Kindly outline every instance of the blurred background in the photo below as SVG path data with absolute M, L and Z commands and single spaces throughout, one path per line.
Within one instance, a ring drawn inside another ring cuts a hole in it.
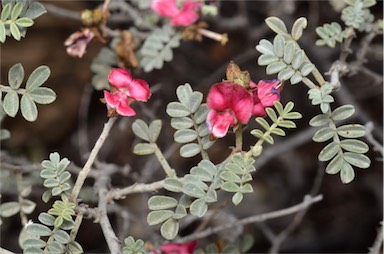
M 132 154 L 133 146 L 139 141 L 133 134 L 130 127 L 134 120 L 140 118 L 147 122 L 156 119 L 163 119 L 163 130 L 158 144 L 169 157 L 170 165 L 177 170 L 178 176 L 187 173 L 200 159 L 182 159 L 178 153 L 178 146 L 172 144 L 173 129 L 169 126 L 170 118 L 164 111 L 169 102 L 176 100 L 175 89 L 179 84 L 190 83 L 193 89 L 203 92 L 205 96 L 212 85 L 224 79 L 227 65 L 232 59 L 242 69 L 250 72 L 253 81 L 276 78 L 265 74 L 265 68 L 257 65 L 258 52 L 254 48 L 262 38 L 273 38 L 274 33 L 265 26 L 264 19 L 269 16 L 278 16 L 290 27 L 298 17 L 305 16 L 308 20 L 308 27 L 299 43 L 323 74 L 340 55 L 340 47 L 332 48 L 315 46 L 317 26 L 335 21 L 341 23 L 340 14 L 332 3 L 339 1 L 218 1 L 220 16 L 205 19 L 210 29 L 219 33 L 228 33 L 229 42 L 224 46 L 207 38 L 200 42 L 184 42 L 174 52 L 174 61 L 165 64 L 162 70 L 155 70 L 149 73 L 139 70 L 133 71 L 133 75 L 149 82 L 153 95 L 147 104 L 133 104 L 139 115 L 132 118 L 120 118 L 98 156 L 98 161 L 121 167 L 121 171 L 112 182 L 113 187 L 124 187 L 136 182 L 146 183 L 161 180 L 164 176 L 159 164 L 152 156 L 139 156 Z M 222 196 L 216 206 L 222 213 L 211 224 L 219 224 L 232 219 L 238 219 L 291 206 L 301 202 L 311 190 L 315 181 L 319 182 L 318 192 L 324 195 L 324 200 L 312 206 L 302 222 L 280 247 L 280 252 L 311 253 L 365 253 L 374 242 L 383 212 L 383 167 L 381 154 L 371 150 L 368 154 L 372 161 L 371 167 L 366 170 L 356 169 L 356 179 L 348 185 L 342 184 L 338 175 L 323 175 L 325 164 L 318 162 L 317 157 L 323 145 L 315 143 L 310 139 L 315 130 L 309 127 L 308 121 L 320 111 L 311 105 L 307 97 L 307 88 L 301 84 L 292 86 L 287 83 L 282 92 L 282 102 L 294 101 L 296 110 L 304 114 L 296 129 L 286 137 L 276 140 L 274 146 L 266 145 L 264 153 L 256 163 L 253 185 L 255 192 L 246 196 L 243 202 L 236 208 L 229 201 L 232 196 Z M 32 163 L 39 163 L 48 157 L 49 153 L 56 151 L 81 167 L 107 120 L 105 105 L 98 100 L 104 95 L 92 87 L 91 80 L 93 75 L 90 66 L 103 44 L 95 40 L 90 44 L 84 57 L 80 59 L 69 57 L 63 44 L 66 38 L 81 27 L 81 20 L 68 18 L 49 12 L 37 19 L 34 26 L 27 31 L 27 37 L 18 42 L 9 37 L 1 48 L 1 83 L 6 85 L 8 68 L 17 63 L 22 63 L 27 77 L 36 67 L 44 64 L 50 67 L 52 73 L 46 84 L 57 93 L 57 100 L 51 105 L 39 105 L 39 115 L 36 122 L 30 124 L 20 116 L 5 119 L 2 127 L 11 130 L 11 138 L 2 142 L 1 149 L 10 161 L 26 160 Z M 371 73 L 360 70 L 342 79 L 342 88 L 334 95 L 339 104 L 353 104 L 357 109 L 353 122 L 364 124 L 372 121 L 374 125 L 373 136 L 381 142 L 383 138 L 383 37 L 378 35 L 370 44 L 364 65 Z M 157 227 L 149 227 L 145 221 L 148 210 L 146 203 L 151 194 L 130 195 L 125 199 L 117 202 L 118 212 L 112 212 L 111 219 L 121 237 L 129 235 L 151 242 L 160 240 Z M 252 224 L 198 242 L 201 248 L 209 240 L 226 239 L 249 233 L 255 237 L 255 243 L 250 252 L 257 253 L 268 252 L 271 246 L 266 232 L 277 234 L 286 228 L 293 220 L 294 215 L 268 221 L 262 224 Z M 84 220 L 78 238 L 87 253 L 102 253 L 108 250 L 99 225 L 90 220 Z M 1 228 L 1 247 L 20 252 L 17 241 L 21 221 L 16 216 L 3 221 Z M 234 142 L 234 135 L 228 135 L 216 142 L 209 152 L 214 163 L 220 163 L 230 152 L 229 148 Z M 97 7 L 101 1 L 43 1 L 43 3 L 76 12 Z M 44 188 L 35 186 L 31 195 L 39 205 L 30 218 L 35 221 L 38 214 L 48 207 L 39 200 Z M 11 188 L 2 188 L 2 202 L 17 198 Z M 112 28 L 128 29 L 133 23 L 122 20 L 108 25 Z M 382 18 L 383 2 L 379 1 L 371 10 L 376 18 Z M 199 222 L 195 221 L 181 229 L 181 234 L 190 234 Z M 363 34 L 359 33 L 351 45 L 352 51 L 358 48 Z M 245 141 L 244 148 L 254 144 L 255 138 L 250 135 Z M 89 203 L 92 204 L 92 188 L 89 191 Z M 251 121 L 249 128 L 253 129 L 255 124 Z M 91 180 L 86 183 L 93 186 Z

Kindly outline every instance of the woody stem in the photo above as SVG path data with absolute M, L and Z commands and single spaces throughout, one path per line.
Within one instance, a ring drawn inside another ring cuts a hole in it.
M 236 151 L 242 151 L 242 129 L 243 129 L 241 124 L 239 124 L 239 125 L 235 132 L 235 147 Z

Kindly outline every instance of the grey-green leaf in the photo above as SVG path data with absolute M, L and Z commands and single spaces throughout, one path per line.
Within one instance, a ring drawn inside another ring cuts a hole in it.
M 196 131 L 194 130 L 189 129 L 185 129 L 183 130 L 177 130 L 174 134 L 174 140 L 179 143 L 188 143 L 196 139 L 198 135 Z
M 186 183 L 183 187 L 183 193 L 187 194 L 188 195 L 195 198 L 203 198 L 207 195 L 206 194 L 203 189 L 198 186 L 197 184 L 191 183 Z
M 295 53 L 296 46 L 295 48 L 295 43 L 292 41 L 290 41 L 285 45 L 284 50 L 284 54 L 283 58 L 285 63 L 290 64 L 292 61 L 294 57 L 296 52 Z
M 56 231 L 54 235 L 54 239 L 58 242 L 62 244 L 66 244 L 69 243 L 70 239 L 70 237 L 68 233 L 62 230 L 57 230 L 59 231 Z
M 331 142 L 331 143 L 324 147 L 320 153 L 318 157 L 319 161 L 328 161 L 332 159 L 333 157 L 337 155 L 340 150 L 340 148 L 339 144 L 335 142 Z
M 175 207 L 177 206 L 177 200 L 171 197 L 165 196 L 152 196 L 148 201 L 148 205 L 149 209 L 154 210 L 162 210 Z
M 195 143 L 189 143 L 191 144 L 186 144 L 181 147 L 180 150 L 180 155 L 185 158 L 189 158 L 194 156 L 198 154 L 201 150 L 201 146 L 199 144 Z
M 142 139 L 146 141 L 150 141 L 149 134 L 149 129 L 147 125 L 143 120 L 139 119 L 132 124 L 132 129 L 135 135 Z
M 161 130 L 162 126 L 162 121 L 160 120 L 153 120 L 149 126 L 149 137 L 150 141 L 155 143 L 157 140 Z
M 332 113 L 331 118 L 334 120 L 344 120 L 348 118 L 354 114 L 355 110 L 353 105 L 344 105 L 335 109 Z
M 346 161 L 352 165 L 360 168 L 364 169 L 369 167 L 371 162 L 370 159 L 366 156 L 362 154 L 360 154 L 349 152 L 345 152 L 343 157 L 345 161 Z
M 9 91 L 5 96 L 3 102 L 3 106 L 4 112 L 8 115 L 12 117 L 15 117 L 19 108 L 19 97 L 17 93 L 18 92 L 11 90 L 13 91 Z
M 51 73 L 49 67 L 42 65 L 44 66 L 40 66 L 33 71 L 29 77 L 26 83 L 26 88 L 29 92 L 30 91 L 42 85 L 49 77 Z
M 197 200 L 193 201 L 190 207 L 190 210 L 191 214 L 198 217 L 202 217 L 207 212 L 208 208 L 208 207 L 204 199 L 195 199 Z
M 36 120 L 37 118 L 38 113 L 37 106 L 29 95 L 30 94 L 24 94 L 21 99 L 20 106 L 21 112 L 23 117 L 28 121 L 32 122 Z
M 335 136 L 335 131 L 328 127 L 326 127 L 317 131 L 314 135 L 312 139 L 316 142 L 324 142 L 330 139 Z
M 16 20 L 18 18 L 22 11 L 23 7 L 23 6 L 22 2 L 17 2 L 19 3 L 15 3 L 17 4 L 13 7 L 11 15 L 11 20 Z
M 140 143 L 135 145 L 133 152 L 138 155 L 147 155 L 151 154 L 155 152 L 155 148 L 152 144 L 146 143 Z
M 147 219 L 148 224 L 152 226 L 152 225 L 156 225 L 161 223 L 172 217 L 174 214 L 174 212 L 169 210 L 161 210 L 159 211 L 152 211 L 148 214 Z
M 179 224 L 175 219 L 169 218 L 161 227 L 161 234 L 165 239 L 170 240 L 174 239 L 176 236 L 179 230 Z
M 2 23 L 0 23 L 0 42 L 3 43 L 5 42 L 6 38 L 6 32 L 5 25 Z
M 283 36 L 282 35 L 278 35 L 276 36 L 275 37 L 273 43 L 274 48 L 274 52 L 277 57 L 282 58 L 284 54 L 285 40 Z
M 27 17 L 31 19 L 35 19 L 40 16 L 47 12 L 45 8 L 41 3 L 37 2 L 33 2 L 29 7 L 24 16 Z
M 330 119 L 325 115 L 323 114 L 319 114 L 321 115 L 317 115 L 310 120 L 309 124 L 314 127 L 323 126 L 323 125 L 328 124 Z
M 20 31 L 18 27 L 15 23 L 11 23 L 10 25 L 10 29 L 11 35 L 12 35 L 14 39 L 19 40 L 21 39 L 21 35 Z
M 12 202 L 7 202 L 0 205 L 0 216 L 3 217 L 10 217 L 16 214 L 20 211 L 20 205 L 18 202 L 10 201 Z
M 14 65 L 9 69 L 8 74 L 8 80 L 9 86 L 13 89 L 17 90 L 21 85 L 24 78 L 24 70 L 23 66 L 19 63 Z
M 305 17 L 301 17 L 295 21 L 292 28 L 291 33 L 293 39 L 296 40 L 300 39 L 300 38 L 302 35 L 303 31 L 307 26 L 307 19 Z
M 50 236 L 52 233 L 51 229 L 44 225 L 34 223 L 29 225 L 28 225 L 26 229 L 29 234 L 39 236 Z
M 337 128 L 337 133 L 341 136 L 347 138 L 356 138 L 365 136 L 366 130 L 365 131 L 365 126 L 358 124 L 351 124 L 347 125 L 341 126 Z
M 171 126 L 175 129 L 179 130 L 182 129 L 186 129 L 191 128 L 194 124 L 193 120 L 191 118 L 187 117 L 181 117 L 179 118 L 172 118 L 171 121 Z
M 276 61 L 278 62 L 274 62 L 268 65 L 266 69 L 266 74 L 268 74 L 268 75 L 277 73 L 283 70 L 287 67 L 287 64 L 281 61 Z
M 12 4 L 10 3 L 6 3 L 8 4 L 3 5 L 3 8 L 1 14 L 1 21 L 4 21 L 2 22 L 6 21 L 11 13 L 12 8 Z M 2 3 L 4 4 L 4 2 Z
M 279 80 L 289 80 L 295 73 L 295 72 L 291 67 L 287 67 L 287 68 L 279 72 L 278 77 Z
M 340 172 L 340 176 L 342 183 L 347 184 L 351 182 L 352 182 L 355 177 L 355 173 L 352 167 L 349 163 L 345 162 L 344 162 L 341 168 Z
M 356 153 L 364 153 L 368 152 L 369 148 L 367 144 L 359 140 L 353 139 L 345 139 L 340 142 L 340 145 L 344 150 Z
M 331 160 L 331 162 L 327 165 L 326 169 L 326 172 L 329 174 L 334 174 L 338 173 L 341 169 L 342 166 L 344 162 L 342 155 L 341 153 Z
M 37 103 L 42 104 L 49 104 L 56 100 L 56 94 L 52 89 L 45 87 L 38 87 L 29 92 L 30 97 Z
M 24 17 L 20 18 L 15 21 L 16 25 L 23 27 L 31 27 L 34 23 L 34 21 L 32 19 Z
M 276 33 L 279 34 L 287 34 L 288 32 L 286 27 L 283 21 L 280 19 L 276 17 L 268 17 L 265 21 L 268 26 L 272 30 Z
M 191 114 L 187 107 L 182 104 L 179 102 L 172 102 L 168 104 L 167 107 L 166 111 L 169 116 L 174 117 L 185 117 Z
M 243 193 L 239 192 L 238 192 L 234 194 L 232 198 L 232 202 L 234 205 L 238 205 L 243 199 L 243 195 L 244 197 Z

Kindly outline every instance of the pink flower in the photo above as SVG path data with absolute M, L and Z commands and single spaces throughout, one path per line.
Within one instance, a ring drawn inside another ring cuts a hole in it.
M 72 34 L 68 37 L 64 43 L 64 44 L 67 48 L 66 50 L 67 52 L 70 56 L 82 58 L 86 51 L 87 46 L 89 42 L 93 39 L 94 35 L 94 33 L 88 28 L 78 31 Z
M 279 90 L 280 86 L 280 80 L 261 80 L 257 84 L 252 81 L 250 83 L 250 87 L 253 94 L 253 104 L 252 115 L 258 117 L 263 117 L 267 115 L 264 108 L 273 106 L 275 101 L 280 101 L 280 94 Z
M 251 93 L 242 86 L 229 82 L 224 82 L 213 85 L 208 93 L 207 104 L 210 110 L 207 117 L 207 125 L 213 136 L 217 138 L 224 137 L 228 131 L 229 127 L 233 127 L 239 123 L 247 123 L 252 113 L 253 102 Z
M 201 0 L 185 0 L 180 11 L 177 5 L 176 0 L 153 0 L 151 3 L 151 8 L 162 16 L 171 18 L 171 22 L 172 26 L 187 26 L 193 24 L 199 17 L 197 13 L 201 5 Z
M 193 241 L 191 242 L 182 244 L 176 243 L 163 244 L 160 248 L 163 253 L 168 254 L 192 254 L 196 247 L 197 243 L 197 241 Z
M 104 90 L 104 96 L 108 109 L 108 116 L 114 116 L 118 114 L 125 116 L 133 116 L 137 114 L 129 105 L 134 101 L 141 101 L 145 102 L 149 99 L 151 95 L 148 83 L 146 81 L 139 79 L 133 79 L 131 75 L 128 70 L 121 68 L 113 68 L 109 74 L 108 79 L 111 85 L 111 92 Z

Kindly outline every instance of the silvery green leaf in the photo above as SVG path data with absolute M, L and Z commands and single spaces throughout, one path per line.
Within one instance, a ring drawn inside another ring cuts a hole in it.
M 56 173 L 55 169 L 51 169 L 52 168 L 48 169 L 42 169 L 44 170 L 40 171 L 40 175 L 41 177 L 46 179 L 51 178 L 55 178 L 57 175 L 57 171 Z
M 29 225 L 26 228 L 27 232 L 32 235 L 41 236 L 50 236 L 52 233 L 51 229 L 44 225 L 34 223 Z
M 155 148 L 152 144 L 146 143 L 138 143 L 140 144 L 136 144 L 134 148 L 133 153 L 139 155 L 147 155 L 151 154 L 155 152 Z
M 48 190 L 44 192 L 42 196 L 42 198 L 43 202 L 47 203 L 52 197 L 52 193 L 51 190 Z
M 277 116 L 275 112 L 272 108 L 268 107 L 264 110 L 266 110 L 267 114 L 272 121 L 275 122 L 277 121 Z
M 199 217 L 202 217 L 207 212 L 208 208 L 208 207 L 204 199 L 195 199 L 197 200 L 193 201 L 190 207 L 190 211 L 192 215 Z
M 191 128 L 194 124 L 193 120 L 191 118 L 187 117 L 181 117 L 179 118 L 172 118 L 171 121 L 171 126 L 175 129 L 179 130 L 183 129 L 187 129 Z
M 285 131 L 281 129 L 276 127 L 277 128 L 274 128 L 270 130 L 272 134 L 274 134 L 280 136 L 284 136 L 286 135 Z
M 292 121 L 288 120 L 283 120 L 278 122 L 278 126 L 286 128 L 296 128 L 296 124 Z
M 165 222 L 163 224 L 160 230 L 163 237 L 168 240 L 171 240 L 175 238 L 179 230 L 179 224 L 175 219 L 171 218 L 170 218 Z
M 232 199 L 232 203 L 235 205 L 238 205 L 243 199 L 243 193 L 239 192 L 237 192 L 233 195 Z
M 210 182 L 213 181 L 213 176 L 210 174 L 211 173 L 204 168 L 200 167 L 193 167 L 191 170 L 191 174 L 195 175 L 197 177 L 202 181 L 206 182 Z
M 189 158 L 194 156 L 201 152 L 201 146 L 199 144 L 195 143 L 189 143 L 191 144 L 186 144 L 181 147 L 180 150 L 180 155 L 185 158 Z
M 300 38 L 302 35 L 303 31 L 307 26 L 307 19 L 305 17 L 301 17 L 295 21 L 292 28 L 291 33 L 293 39 L 296 40 L 300 39 Z
M 16 214 L 20 211 L 20 204 L 17 202 L 12 201 L 10 202 L 6 202 L 0 205 L 0 216 L 3 217 L 10 217 Z
M 5 25 L 2 23 L 0 23 L 0 42 L 3 43 L 5 42 L 6 38 L 6 32 Z
M 3 102 L 3 108 L 5 113 L 10 116 L 13 117 L 16 115 L 19 108 L 19 97 L 16 91 L 12 90 L 13 91 L 9 91 L 5 96 Z
M 49 77 L 51 72 L 50 71 L 49 67 L 43 65 L 35 69 L 31 74 L 28 79 L 26 83 L 26 90 L 29 91 L 41 86 Z
M 33 20 L 29 18 L 23 17 L 24 18 L 20 18 L 15 21 L 16 25 L 23 27 L 31 27 L 34 23 L 34 21 Z
M 132 129 L 135 135 L 142 139 L 146 141 L 150 141 L 149 134 L 149 129 L 147 125 L 143 120 L 139 119 L 137 119 L 132 125 Z
M 343 120 L 347 119 L 354 114 L 355 110 L 353 105 L 344 105 L 337 108 L 332 112 L 331 117 L 334 120 L 338 120 L 336 121 Z
M 347 184 L 351 182 L 352 182 L 355 177 L 355 173 L 352 167 L 349 163 L 345 162 L 344 162 L 341 168 L 340 172 L 340 176 L 342 183 Z
M 187 107 L 186 107 L 182 104 L 179 102 L 172 102 L 168 104 L 167 107 L 166 111 L 169 116 L 174 117 L 184 117 L 190 115 L 190 112 Z
M 240 177 L 234 173 L 233 173 L 230 171 L 224 171 L 220 174 L 220 178 L 227 182 L 241 183 L 242 181 Z
M 335 133 L 336 132 L 332 129 L 328 127 L 324 127 L 316 132 L 313 137 L 313 141 L 318 142 L 324 142 L 334 137 Z
M 236 174 L 243 174 L 243 170 L 241 166 L 235 163 L 228 163 L 225 165 L 225 169 L 227 169 L 227 170 L 232 172 Z
M 201 104 L 198 109 L 195 113 L 194 116 L 194 120 L 196 123 L 197 124 L 201 124 L 206 121 L 206 118 L 209 110 L 206 104 Z
M 28 121 L 32 122 L 36 120 L 37 118 L 38 112 L 37 107 L 35 103 L 29 95 L 30 94 L 24 94 L 21 99 L 20 104 L 20 109 L 23 117 Z
M 327 103 L 321 103 L 320 106 L 320 108 L 323 114 L 327 113 L 330 108 L 329 104 Z
M 187 211 L 185 207 L 181 205 L 178 205 L 175 210 L 175 212 L 173 216 L 173 217 L 175 220 L 179 220 L 187 216 Z
M 273 42 L 274 50 L 274 52 L 277 57 L 282 58 L 284 54 L 285 40 L 283 36 L 281 35 L 276 35 Z
M 156 225 L 161 223 L 167 220 L 173 216 L 174 214 L 174 212 L 169 210 L 162 210 L 158 211 L 151 211 L 147 216 L 147 221 L 150 226 Z
M 273 138 L 270 134 L 267 134 L 263 136 L 262 139 L 269 143 L 269 144 L 273 144 L 274 143 L 274 139 Z
M 222 190 L 229 192 L 238 192 L 240 191 L 240 187 L 236 184 L 232 182 L 225 182 L 221 187 Z
M 296 52 L 295 42 L 291 41 L 289 41 L 289 42 L 285 44 L 284 50 L 284 54 L 283 58 L 285 63 L 290 64 L 292 61 Z
M 23 242 L 22 246 L 25 254 L 30 253 L 32 252 L 29 252 L 25 251 L 25 249 L 30 248 L 35 248 L 40 249 L 45 247 L 46 246 L 46 242 L 40 239 L 35 239 L 31 238 L 33 239 L 27 239 L 24 241 Z M 43 254 L 42 250 L 41 251 Z
M 23 66 L 19 63 L 14 65 L 9 69 L 8 74 L 8 81 L 9 85 L 12 89 L 17 90 L 21 85 L 24 78 L 24 70 Z
M 323 162 L 325 161 L 329 161 L 330 160 L 338 154 L 341 150 L 340 146 L 339 144 L 335 142 L 331 142 L 331 143 L 324 147 L 319 154 L 318 159 Z
M 47 12 L 45 8 L 41 3 L 37 2 L 33 2 L 33 3 L 29 5 L 29 7 L 26 12 L 24 16 L 31 19 L 35 19 L 40 16 Z
M 339 135 L 345 138 L 356 138 L 365 136 L 366 133 L 365 126 L 358 124 L 348 124 L 350 125 L 346 125 L 338 127 L 337 130 L 338 135 Z
M 287 67 L 287 64 L 281 61 L 277 61 L 277 62 L 272 63 L 267 66 L 266 70 L 266 74 L 268 74 L 268 75 L 277 73 L 281 71 Z
M 191 183 L 187 183 L 183 185 L 183 193 L 184 193 L 192 197 L 197 198 L 204 198 L 206 195 L 205 191 L 196 184 Z
M 279 72 L 278 77 L 279 80 L 289 80 L 295 73 L 295 72 L 291 67 L 287 67 L 287 68 Z
M 49 104 L 56 100 L 56 94 L 52 89 L 45 87 L 38 87 L 29 92 L 29 94 L 33 101 L 40 104 Z
M 366 156 L 362 154 L 360 154 L 349 152 L 345 152 L 343 156 L 344 160 L 351 164 L 351 165 L 364 169 L 369 167 L 371 162 L 369 158 Z
M 255 129 L 251 131 L 251 134 L 256 137 L 258 138 L 262 138 L 264 134 L 261 130 L 257 129 Z
M 272 63 L 276 62 L 280 59 L 277 56 L 273 55 L 266 54 L 262 54 L 258 59 L 258 64 L 261 66 L 268 65 Z
M 48 188 L 51 188 L 59 186 L 60 183 L 59 182 L 57 179 L 46 179 L 45 181 L 44 179 L 43 185 Z
M 11 20 L 16 20 L 19 16 L 21 13 L 23 8 L 23 4 L 20 2 L 18 2 L 12 9 L 11 16 Z
M 322 102 L 325 103 L 330 103 L 334 102 L 334 98 L 330 95 L 326 95 L 322 98 Z
M 10 3 L 6 3 L 8 4 L 3 5 L 3 10 L 2 8 L 0 20 L 3 22 L 6 21 L 11 13 L 12 8 L 12 4 Z
M 190 106 L 190 97 L 193 92 L 192 88 L 191 88 L 190 84 L 186 83 L 186 84 L 178 86 L 176 90 L 176 94 L 179 101 L 185 106 L 189 108 Z
M 150 123 L 148 131 L 150 141 L 155 143 L 157 140 L 161 130 L 162 126 L 162 121 L 160 120 L 155 120 Z
M 253 192 L 253 188 L 251 184 L 247 183 L 242 186 L 241 187 L 241 193 L 251 193 Z M 252 180 L 252 176 L 249 180 L 250 181 Z
M 275 101 L 274 103 L 274 107 L 275 107 L 279 115 L 283 115 L 284 114 L 283 110 L 284 112 L 283 106 L 280 101 Z
M 15 23 L 11 23 L 10 26 L 10 31 L 13 38 L 19 41 L 21 39 L 21 35 L 20 31 L 18 27 Z
M 194 130 L 188 129 L 185 129 L 181 130 L 177 130 L 174 134 L 174 140 L 178 143 L 188 143 L 195 140 L 196 139 L 198 135 L 196 131 Z
M 217 202 L 217 192 L 213 189 L 207 191 L 205 199 L 204 199 L 206 203 L 212 203 Z
M 309 124 L 314 127 L 322 126 L 329 123 L 330 119 L 325 115 L 324 114 L 321 114 L 317 115 L 310 120 Z
M 302 68 L 301 66 L 300 71 L 303 77 L 307 76 L 308 75 L 312 72 L 315 67 L 312 63 L 311 63 L 305 62 L 307 63 L 303 63 Z
M 40 214 L 38 217 L 38 220 L 45 225 L 49 226 L 53 226 L 54 225 L 55 217 L 45 212 L 41 213 Z
M 302 64 L 304 59 L 304 52 L 303 50 L 300 50 L 296 51 L 293 59 L 291 65 L 293 69 L 298 70 Z
M 68 233 L 62 230 L 57 230 L 54 234 L 54 239 L 58 242 L 62 244 L 66 244 L 69 243 L 70 239 L 70 237 Z
M 256 51 L 257 49 L 260 53 L 268 55 L 274 55 L 274 51 L 273 44 L 269 41 L 265 39 L 261 39 L 263 40 L 260 40 L 259 45 L 256 46 Z
M 339 172 L 340 171 L 342 166 L 344 162 L 342 155 L 343 154 L 339 154 L 331 160 L 331 162 L 327 165 L 326 169 L 326 173 L 331 174 L 335 174 Z
M 4 129 L 0 129 L 0 141 L 2 140 L 9 139 L 11 136 L 11 134 L 9 130 Z
M 26 214 L 31 214 L 34 210 L 36 206 L 36 203 L 32 201 L 27 199 L 23 199 L 21 203 L 21 210 Z
M 344 150 L 356 153 L 364 153 L 368 152 L 369 148 L 367 144 L 359 140 L 353 139 L 345 139 L 340 142 L 340 145 Z
M 209 136 L 206 136 L 201 138 L 201 143 L 203 147 L 204 150 L 208 150 L 215 142 L 215 140 L 212 140 L 212 142 L 209 138 Z
M 296 84 L 302 81 L 302 77 L 301 73 L 297 72 L 295 72 L 295 73 L 290 79 L 290 83 L 292 84 Z
M 197 131 L 199 136 L 202 137 L 208 136 L 210 133 L 210 132 L 206 124 L 202 124 L 198 126 Z
M 276 17 L 268 17 L 265 21 L 268 26 L 272 30 L 276 33 L 279 34 L 287 34 L 288 32 L 286 27 L 283 21 L 280 19 Z
M 164 188 L 169 191 L 176 192 L 180 192 L 182 191 L 182 187 L 183 185 L 181 181 L 177 179 L 171 178 L 166 178 L 164 181 Z
M 270 126 L 268 122 L 263 118 L 261 117 L 257 117 L 256 120 L 256 122 L 260 124 L 265 130 L 269 130 Z
M 178 202 L 177 201 L 176 199 L 171 197 L 165 196 L 152 196 L 148 201 L 148 205 L 149 209 L 154 210 L 162 210 L 176 207 Z
M 294 107 L 294 103 L 291 101 L 290 101 L 285 105 L 283 113 L 286 114 L 290 112 L 291 112 Z
M 63 253 L 64 251 L 64 246 L 58 242 L 56 241 L 54 241 L 49 244 L 48 243 L 47 249 L 49 253 Z

